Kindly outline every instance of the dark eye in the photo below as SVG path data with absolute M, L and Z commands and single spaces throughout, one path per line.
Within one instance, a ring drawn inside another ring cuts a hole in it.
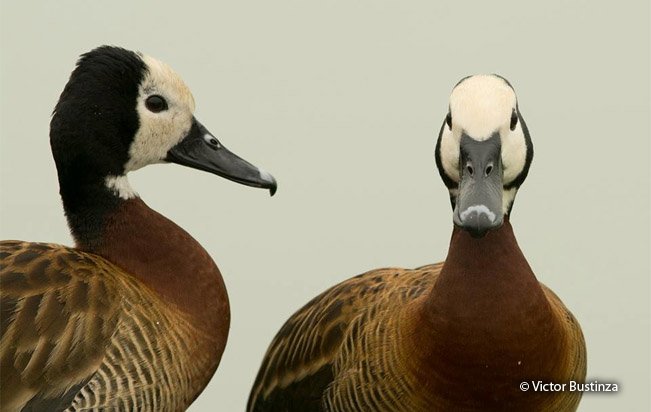
M 451 129 L 452 125 L 452 120 L 451 113 L 448 113 L 445 119 L 445 121 L 449 128 Z
M 162 111 L 167 110 L 168 106 L 164 98 L 158 95 L 152 95 L 147 98 L 145 102 L 147 109 L 154 113 L 158 113 Z
M 510 123 L 510 129 L 511 131 L 515 130 L 518 120 L 518 118 L 517 114 L 515 110 L 513 110 Z

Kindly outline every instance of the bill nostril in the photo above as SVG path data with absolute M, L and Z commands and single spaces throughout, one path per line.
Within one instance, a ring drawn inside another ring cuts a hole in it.
M 220 149 L 221 147 L 221 145 L 217 139 L 213 136 L 209 134 L 205 134 L 204 136 L 204 140 L 214 149 Z
M 470 176 L 473 176 L 474 174 L 474 170 L 472 166 L 473 165 L 468 164 L 466 167 L 467 170 Z
M 488 177 L 491 173 L 493 170 L 493 165 L 491 164 L 492 165 L 488 165 L 485 170 L 485 176 Z

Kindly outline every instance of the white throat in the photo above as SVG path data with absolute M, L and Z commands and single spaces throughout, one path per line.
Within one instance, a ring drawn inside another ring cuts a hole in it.
M 130 184 L 126 175 L 119 176 L 108 176 L 105 180 L 105 184 L 108 189 L 117 196 L 122 199 L 127 200 L 133 198 L 138 197 L 138 195 L 133 189 Z

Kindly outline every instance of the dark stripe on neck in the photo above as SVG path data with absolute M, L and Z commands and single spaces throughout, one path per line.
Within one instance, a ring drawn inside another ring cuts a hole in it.
M 104 181 L 90 182 L 82 184 L 73 184 L 69 182 L 60 181 L 61 188 L 60 192 L 63 202 L 64 209 L 70 230 L 78 248 L 89 251 L 96 251 L 100 246 L 107 217 L 121 206 L 125 201 L 107 188 Z

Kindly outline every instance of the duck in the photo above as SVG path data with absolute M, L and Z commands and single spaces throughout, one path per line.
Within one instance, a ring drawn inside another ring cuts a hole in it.
M 207 251 L 181 227 L 149 207 L 130 186 L 127 174 L 151 164 L 173 163 L 205 171 L 248 186 L 266 189 L 273 195 L 278 185 L 273 177 L 230 151 L 194 117 L 195 104 L 192 94 L 180 76 L 166 64 L 147 55 L 114 46 L 101 46 L 81 55 L 55 107 L 50 124 L 50 144 L 58 175 L 60 194 L 74 246 L 13 240 L 0 242 L 0 298 L 1 306 L 0 367 L 1 411 L 183 411 L 199 396 L 217 369 L 226 344 L 230 322 L 229 300 L 222 275 Z
M 448 113 L 441 125 L 434 156 L 441 177 L 448 190 L 452 207 L 453 228 L 446 260 L 414 269 L 386 268 L 372 270 L 341 282 L 320 294 L 292 315 L 277 333 L 266 352 L 248 399 L 247 411 L 384 411 L 575 411 L 581 399 L 581 392 L 535 393 L 533 383 L 564 383 L 586 379 L 586 346 L 577 320 L 552 290 L 538 281 L 517 243 L 510 220 L 515 195 L 527 176 L 533 157 L 533 145 L 512 85 L 499 75 L 475 75 L 462 79 L 451 91 Z

